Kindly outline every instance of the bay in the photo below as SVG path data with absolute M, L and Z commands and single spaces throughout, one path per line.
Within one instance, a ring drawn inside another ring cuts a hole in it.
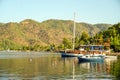
M 78 62 L 77 58 L 62 58 L 60 54 L 56 53 L 44 52 L 0 52 L 0 80 L 112 80 L 115 78 L 114 76 L 110 74 L 110 64 L 115 60 L 106 60 L 102 63 L 91 63 L 93 62 L 87 63 L 78 63 Z

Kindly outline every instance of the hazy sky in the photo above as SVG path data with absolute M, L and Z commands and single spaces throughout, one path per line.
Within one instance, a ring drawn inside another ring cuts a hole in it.
M 0 0 L 0 22 L 5 22 L 3 23 L 10 22 L 19 22 L 25 19 L 32 19 L 41 22 L 45 20 L 52 19 L 72 20 L 73 18 L 73 13 L 76 12 L 76 21 L 79 22 L 85 22 L 93 24 L 98 23 L 106 23 L 115 24 L 119 22 L 120 22 L 120 0 Z

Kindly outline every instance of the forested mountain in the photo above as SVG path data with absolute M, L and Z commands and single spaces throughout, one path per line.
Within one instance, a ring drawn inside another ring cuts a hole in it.
M 105 38 L 110 39 L 110 45 L 113 50 L 113 51 L 118 52 L 120 52 L 120 23 L 116 24 L 112 25 L 114 26 L 108 28 L 108 30 L 103 31 L 99 32 L 101 33 L 97 35 L 99 36 L 102 35 L 102 38 L 105 39 Z
M 48 46 L 52 44 L 56 45 L 60 45 L 62 42 L 64 37 L 65 38 L 72 40 L 73 26 L 73 21 L 69 20 L 58 20 L 52 19 L 41 22 L 39 22 L 29 19 L 25 19 L 27 20 L 22 21 L 19 23 L 14 22 L 4 23 L 0 23 L 0 50 L 8 49 L 20 49 L 33 47 L 32 48 L 34 47 L 32 46 L 40 48 L 44 46 Z M 91 36 L 95 35 L 95 34 L 100 32 L 102 30 L 106 30 L 113 25 L 109 24 L 94 24 L 94 25 L 86 23 L 76 23 L 76 36 L 81 36 L 82 32 L 87 32 Z

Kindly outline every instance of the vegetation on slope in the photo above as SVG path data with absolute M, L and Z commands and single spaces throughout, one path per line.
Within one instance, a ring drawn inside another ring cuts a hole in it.
M 82 36 L 76 36 L 76 40 L 75 38 L 76 42 L 76 46 L 75 47 L 76 49 L 79 48 L 80 44 L 88 44 L 86 45 L 91 44 L 104 45 L 108 46 L 103 48 L 105 49 L 109 49 L 109 47 L 114 50 L 111 50 L 115 52 L 120 52 L 120 23 L 116 24 L 111 27 L 110 27 L 106 30 L 104 30 L 100 32 L 93 36 L 88 35 L 91 34 L 85 31 L 80 35 Z M 69 48 L 70 43 L 68 42 L 70 41 L 63 39 L 66 40 L 62 43 L 64 44 L 69 47 L 66 48 Z
M 25 19 L 27 20 L 22 21 L 19 23 L 9 22 L 11 23 L 0 23 L 0 50 L 5 50 L 9 49 L 14 50 L 37 50 L 35 51 L 44 50 L 49 50 L 53 47 L 58 48 L 63 48 L 63 44 L 62 43 L 64 38 L 68 39 L 70 43 L 71 41 L 72 43 L 73 26 L 73 21 L 69 20 L 55 20 L 53 19 L 42 22 L 41 23 L 30 19 Z M 76 23 L 76 36 L 79 37 L 81 36 L 83 32 L 87 32 L 88 34 L 88 35 L 92 36 L 101 31 L 102 30 L 106 29 L 112 25 L 107 24 L 102 28 L 101 28 L 99 23 L 99 26 L 85 23 Z M 82 41 L 79 43 L 83 43 Z M 103 25 L 105 24 L 100 24 Z

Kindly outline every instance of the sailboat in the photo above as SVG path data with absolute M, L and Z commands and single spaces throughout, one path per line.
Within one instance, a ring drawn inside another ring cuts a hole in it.
M 74 21 L 73 34 L 73 49 L 72 50 L 68 50 L 62 51 L 60 52 L 62 57 L 75 57 L 82 56 L 82 54 L 80 54 L 80 50 L 75 50 L 75 30 L 76 26 L 75 21 L 75 12 L 74 15 Z

